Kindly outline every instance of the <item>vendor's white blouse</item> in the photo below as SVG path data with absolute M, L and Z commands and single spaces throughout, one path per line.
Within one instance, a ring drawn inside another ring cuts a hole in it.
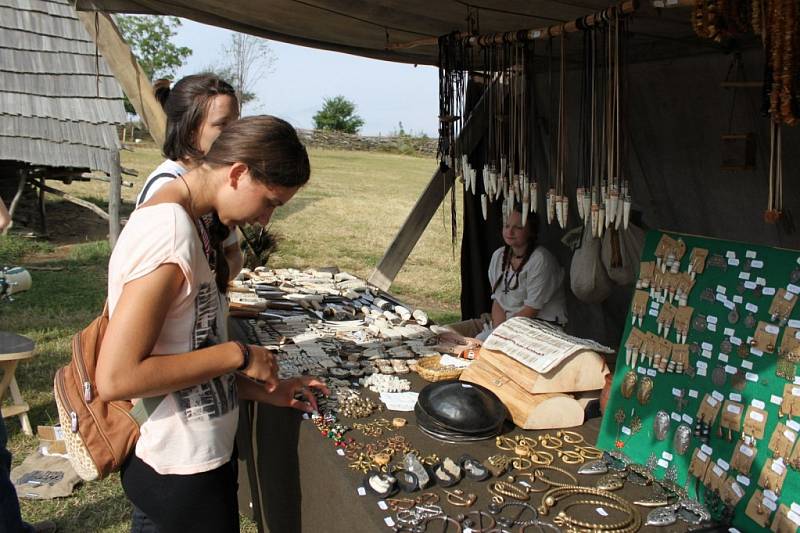
M 501 277 L 503 273 L 503 247 L 496 250 L 491 259 L 488 275 L 491 287 L 501 279 L 491 297 L 504 309 L 507 318 L 518 312 L 524 305 L 539 310 L 537 318 L 566 325 L 567 317 L 565 294 L 563 287 L 564 271 L 554 256 L 542 246 L 538 246 L 534 251 L 519 273 L 518 285 L 512 279 L 508 292 L 505 292 L 505 285 Z

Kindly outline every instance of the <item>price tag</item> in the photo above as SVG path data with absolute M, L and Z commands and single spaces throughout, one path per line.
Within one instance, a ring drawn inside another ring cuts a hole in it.
M 721 293 L 716 293 L 715 298 L 715 300 L 719 302 L 723 302 L 727 301 L 727 297 L 723 294 Z
M 793 443 L 796 439 L 796 433 L 793 431 L 786 429 L 783 433 L 786 438 Z
M 796 295 L 800 293 L 800 286 L 793 284 L 788 284 L 787 287 L 787 291 L 788 291 Z
M 624 435 L 629 435 L 631 434 L 631 430 L 630 428 L 626 426 L 622 426 L 621 431 Z M 751 413 L 751 415 L 754 414 L 758 414 L 756 413 Z M 762 419 L 763 421 L 763 416 Z
M 790 507 L 793 512 L 800 514 L 800 504 L 793 502 Z
M 756 399 L 751 400 L 751 405 L 759 409 L 764 410 L 765 410 L 766 406 L 764 402 L 762 400 Z
M 726 365 L 725 368 L 725 372 L 729 374 L 735 374 L 738 372 L 737 368 L 731 365 Z
M 775 395 L 771 395 L 770 402 L 770 403 L 781 406 L 780 405 L 782 404 L 782 397 Z
M 725 257 L 728 258 L 734 258 L 736 257 L 736 253 L 733 251 L 728 250 L 726 253 Z
M 713 450 L 710 446 L 703 444 L 705 445 L 701 445 L 701 451 L 704 453 L 708 456 L 712 455 L 713 454 Z
M 752 261 L 751 261 L 750 265 L 752 268 L 756 268 L 760 269 L 763 268 L 764 264 L 762 260 L 754 260 Z
M 717 465 L 714 465 L 712 469 L 712 470 L 717 477 L 722 477 L 724 474 L 724 470 Z
M 716 406 L 719 402 L 716 398 L 712 397 L 708 397 L 707 399 L 707 403 L 713 407 L 717 407 Z
M 738 393 L 733 393 L 733 392 L 729 394 L 729 399 L 733 401 L 740 402 L 741 402 L 741 395 Z
M 542 34 L 541 30 L 534 30 L 532 33 L 532 39 L 536 39 L 540 38 Z
M 720 353 L 718 356 L 718 360 L 722 362 L 728 362 L 729 358 L 728 355 L 724 354 L 725 353 Z
M 729 328 L 729 327 L 722 330 L 724 331 L 724 335 L 728 337 L 733 336 L 735 335 L 735 331 L 733 328 Z
M 799 515 L 792 510 L 791 510 L 787 513 L 787 517 L 792 521 L 795 526 L 795 527 L 800 526 L 800 515 Z
M 693 419 L 692 417 L 685 413 L 682 416 L 682 420 L 685 422 L 690 425 L 693 424 Z
M 800 328 L 800 320 L 796 319 L 793 319 L 788 321 L 788 326 L 794 328 Z
M 762 287 L 766 285 L 766 279 L 762 277 L 757 277 L 756 282 L 756 284 L 762 286 Z
M 727 309 L 732 310 L 735 308 L 735 304 L 731 301 L 727 301 L 723 302 L 723 304 Z
M 647 373 L 647 369 L 643 367 L 638 367 L 637 370 L 638 373 L 642 375 L 646 375 Z
M 762 414 L 758 412 L 754 411 L 750 413 L 750 417 L 758 422 L 763 422 L 764 418 Z M 623 427 L 623 433 L 626 428 Z M 630 430 L 628 430 L 629 434 Z
M 718 322 L 718 318 L 714 315 L 708 315 L 706 318 L 707 323 L 710 324 L 717 324 Z M 708 349 L 712 348 L 710 344 L 711 343 L 705 342 L 702 344 L 706 344 L 710 347 Z
M 729 470 L 730 466 L 727 462 L 719 458 L 716 462 L 718 466 L 722 469 L 727 472 Z
M 746 381 L 747 380 L 751 382 L 758 382 L 758 375 L 750 372 L 749 372 L 745 374 Z
M 388 506 L 386 502 L 383 500 L 379 500 L 377 503 L 378 507 L 382 510 L 388 510 Z
M 384 521 L 388 527 L 393 528 L 395 525 L 395 523 L 391 516 L 386 516 L 385 518 L 384 516 Z
M 786 424 L 789 428 L 796 432 L 800 432 L 800 423 L 794 420 L 789 420 Z
M 743 445 L 740 446 L 740 452 L 748 457 L 753 457 L 755 453 L 754 449 L 751 447 L 747 446 L 743 444 Z
M 772 500 L 764 497 L 763 501 L 763 505 L 773 512 L 777 509 L 777 504 Z
M 727 261 L 729 266 L 739 266 L 740 263 L 738 259 L 729 258 Z
M 762 357 L 763 355 L 763 351 L 759 350 L 758 348 L 752 347 L 750 349 L 750 353 L 759 357 Z
M 706 362 L 702 361 L 697 361 L 696 366 L 699 368 L 706 369 L 708 365 Z M 800 378 L 800 377 L 798 378 L 799 380 Z
M 521 485 L 527 487 L 531 487 L 531 485 L 526 481 L 523 480 L 518 482 Z
M 762 290 L 762 294 L 766 296 L 774 296 L 777 290 L 773 287 L 764 287 Z
M 698 391 L 696 390 L 690 389 L 689 392 L 689 397 L 692 398 L 698 398 Z
M 702 357 L 711 358 L 712 354 L 713 353 L 709 350 L 703 350 L 702 349 L 701 354 Z
M 795 396 L 800 396 L 800 387 L 792 387 L 791 392 L 792 395 Z
M 789 292 L 785 292 L 783 296 L 785 300 L 790 301 L 791 301 L 794 299 L 795 295 Z
M 678 413 L 674 412 L 671 413 L 671 418 L 676 421 L 679 422 L 681 421 L 681 417 Z
M 749 280 L 750 278 L 750 273 L 748 272 L 740 272 L 738 278 L 741 280 Z
M 683 395 L 682 389 L 674 388 L 672 390 L 672 394 L 676 397 L 682 397 Z
M 745 307 L 747 311 L 749 311 L 753 313 L 757 313 L 758 311 L 758 306 L 754 304 L 750 303 L 747 303 Z
M 738 295 L 734 295 L 732 299 L 734 303 L 738 304 L 742 304 L 743 303 L 743 299 L 742 296 Z
M 712 332 L 716 332 L 717 330 L 717 325 L 715 324 L 707 324 L 707 327 L 708 331 Z
M 765 330 L 767 333 L 776 335 L 779 334 L 780 330 L 778 326 L 773 325 L 769 324 L 770 325 L 766 325 Z
M 725 287 L 721 285 L 717 285 L 716 290 L 717 293 L 725 295 L 727 291 L 726 287 Z
M 713 391 L 712 394 L 713 398 L 720 402 L 724 400 L 724 396 L 719 392 L 717 391 Z
M 707 454 L 702 451 L 698 451 L 697 456 L 697 458 L 701 460 L 703 462 L 707 462 L 708 458 L 709 458 Z
M 651 309 L 648 314 L 651 316 L 655 317 L 659 316 L 657 315 L 659 314 L 657 309 Z
M 735 482 L 731 483 L 731 488 L 738 498 L 742 498 L 744 494 L 743 490 L 739 484 Z
M 662 454 L 662 458 L 668 461 L 670 461 L 673 459 L 673 455 L 667 451 L 663 451 Z
M 648 369 L 647 371 L 647 375 L 651 377 L 656 377 L 657 375 L 657 370 L 655 369 Z
M 800 330 L 798 330 L 795 334 L 795 338 L 799 340 L 800 340 Z
M 734 345 L 739 346 L 742 344 L 742 340 L 739 338 L 735 336 L 731 336 L 729 340 Z
M 705 351 L 709 351 L 713 350 L 713 346 L 711 343 L 707 342 L 703 342 L 701 345 L 701 349 Z
M 596 507 L 596 512 L 600 515 L 604 517 L 606 517 L 608 516 L 608 512 L 603 509 L 602 507 L 598 507 L 597 509 Z
M 727 407 L 727 411 L 733 414 L 737 415 L 741 413 L 741 407 L 737 405 L 731 404 L 730 403 Z
M 345 454 L 343 449 L 340 448 L 336 450 L 337 455 L 344 456 Z
M 742 368 L 749 370 L 751 370 L 753 366 L 753 365 L 752 361 L 746 360 L 742 360 L 741 364 Z
M 702 377 L 705 377 L 707 374 L 707 370 L 704 366 L 703 368 L 698 367 L 697 374 L 698 375 Z
M 663 459 L 658 459 L 657 463 L 661 468 L 665 468 L 665 469 L 669 467 L 669 462 Z
M 757 257 L 756 251 L 752 250 L 747 250 L 746 253 L 746 258 L 751 259 L 753 259 Z
M 746 476 L 742 475 L 738 475 L 736 479 L 739 484 L 746 486 L 744 487 L 749 487 L 750 483 L 750 479 Z
M 357 492 L 358 495 L 360 496 L 364 496 L 366 495 L 366 491 L 364 487 L 362 486 L 363 487 L 358 487 Z
M 756 288 L 756 286 L 755 282 L 751 281 L 746 281 L 745 280 L 744 285 L 746 289 L 751 289 L 751 290 Z

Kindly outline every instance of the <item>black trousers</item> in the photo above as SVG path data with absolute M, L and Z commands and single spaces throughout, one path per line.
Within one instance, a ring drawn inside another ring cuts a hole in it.
M 212 471 L 189 475 L 160 475 L 133 453 L 121 470 L 122 488 L 135 507 L 132 531 L 152 533 L 184 533 L 190 531 L 194 533 L 239 533 L 239 516 L 237 498 L 237 476 L 235 459 Z

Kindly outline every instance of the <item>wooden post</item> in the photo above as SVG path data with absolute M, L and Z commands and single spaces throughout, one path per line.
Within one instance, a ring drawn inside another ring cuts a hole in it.
M 109 200 L 108 204 L 109 224 L 109 240 L 112 251 L 120 234 L 120 218 L 121 196 L 121 169 L 119 152 L 115 151 L 113 154 L 112 172 L 109 177 L 110 184 L 109 189 Z
M 369 277 L 368 282 L 384 290 L 388 289 L 423 233 L 431 219 L 453 184 L 455 178 L 452 169 L 443 174 L 440 167 L 435 173 L 375 269 Z M 481 140 L 488 126 L 489 114 L 487 93 L 485 91 L 465 122 L 458 139 L 460 153 L 470 154 Z
M 9 217 L 11 221 L 3 231 L 3 235 L 7 235 L 10 230 L 13 226 L 13 218 L 24 191 L 25 185 L 27 181 L 27 170 L 20 168 L 18 171 L 19 177 L 18 188 L 9 206 L 8 211 Z
M 154 96 L 153 89 L 150 81 L 121 35 L 112 18 L 107 13 L 91 11 L 86 12 L 78 11 L 78 15 L 89 34 L 96 44 L 100 52 L 139 116 L 148 129 L 157 146 L 163 146 L 166 124 L 166 118 L 161 106 Z

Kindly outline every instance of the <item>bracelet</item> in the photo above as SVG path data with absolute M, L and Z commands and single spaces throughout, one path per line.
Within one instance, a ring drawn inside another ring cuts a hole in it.
M 236 370 L 237 372 L 241 372 L 245 370 L 249 367 L 250 363 L 250 351 L 249 346 L 239 341 L 233 341 L 237 346 L 240 350 L 243 358 L 243 362 Z
M 565 470 L 558 467 L 541 465 L 534 470 L 534 474 L 536 478 L 549 485 L 555 487 L 565 487 L 572 486 L 577 483 L 577 479 L 572 474 Z M 549 478 L 544 476 L 542 472 L 544 470 L 548 470 L 558 472 L 570 479 L 571 483 L 558 482 L 550 480 Z
M 630 526 L 635 520 L 634 513 L 631 507 L 606 500 L 600 500 L 585 499 L 567 503 L 554 519 L 555 524 L 575 528 L 583 528 L 606 531 L 610 530 L 612 531 L 621 530 Z M 568 508 L 588 505 L 606 507 L 626 514 L 628 516 L 623 520 L 616 523 L 591 523 L 582 521 L 572 517 L 567 512 Z

